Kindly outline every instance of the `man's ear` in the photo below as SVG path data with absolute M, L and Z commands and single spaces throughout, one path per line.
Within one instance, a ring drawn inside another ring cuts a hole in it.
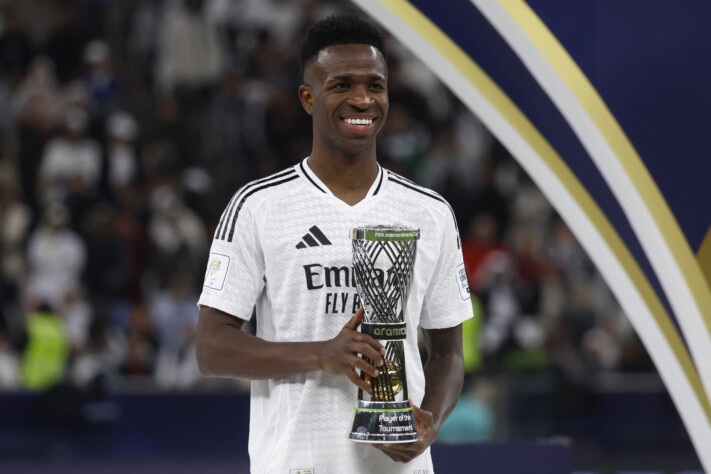
M 298 88 L 298 95 L 302 105 L 307 114 L 312 115 L 313 113 L 313 90 L 309 85 L 303 84 Z

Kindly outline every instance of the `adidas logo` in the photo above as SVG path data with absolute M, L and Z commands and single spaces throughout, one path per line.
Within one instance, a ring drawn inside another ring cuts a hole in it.
M 313 226 L 309 229 L 309 233 L 305 234 L 300 242 L 296 246 L 297 249 L 303 249 L 307 247 L 316 247 L 322 245 L 332 245 L 332 244 L 323 233 L 317 226 Z

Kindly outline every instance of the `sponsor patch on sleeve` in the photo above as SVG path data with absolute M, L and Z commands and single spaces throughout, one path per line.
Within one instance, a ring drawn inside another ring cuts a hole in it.
M 465 267 L 463 262 L 457 266 L 456 273 L 456 277 L 459 290 L 462 300 L 466 300 L 470 299 L 470 294 L 466 272 Z
M 229 256 L 217 253 L 210 253 L 208 267 L 206 272 L 204 286 L 216 290 L 220 291 L 223 289 L 230 261 L 230 257 Z

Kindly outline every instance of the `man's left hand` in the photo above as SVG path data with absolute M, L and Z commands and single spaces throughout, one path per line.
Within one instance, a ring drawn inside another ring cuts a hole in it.
M 416 406 L 410 401 L 412 408 L 419 437 L 417 441 L 409 443 L 373 444 L 373 446 L 379 449 L 392 459 L 397 462 L 407 463 L 416 457 L 432 444 L 436 438 L 439 430 L 434 425 L 433 414 Z

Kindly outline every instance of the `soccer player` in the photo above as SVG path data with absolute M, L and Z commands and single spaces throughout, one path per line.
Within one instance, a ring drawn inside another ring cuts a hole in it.
M 472 316 L 457 227 L 451 207 L 441 196 L 379 166 L 376 156 L 376 136 L 386 120 L 388 110 L 387 67 L 382 37 L 375 28 L 355 16 L 330 17 L 311 27 L 302 46 L 303 83 L 298 90 L 300 101 L 313 122 L 312 154 L 291 168 L 239 188 L 225 209 L 215 233 L 202 291 L 196 348 L 199 367 L 206 376 L 251 378 L 250 436 L 249 447 L 251 470 L 255 473 L 434 473 L 429 448 L 458 399 L 463 381 L 461 323 Z M 374 377 L 382 367 L 385 351 L 379 342 L 357 331 L 362 318 L 353 275 L 350 229 L 358 225 L 397 223 L 421 229 L 412 285 L 405 316 L 410 335 L 405 341 L 408 388 L 420 440 L 411 443 L 367 444 L 348 440 L 358 388 L 371 392 L 370 386 L 357 375 L 361 371 Z M 428 357 L 423 369 L 415 336 L 418 325 L 423 331 Z M 241 331 L 256 305 L 256 337 Z M 375 362 L 366 364 L 360 354 Z

